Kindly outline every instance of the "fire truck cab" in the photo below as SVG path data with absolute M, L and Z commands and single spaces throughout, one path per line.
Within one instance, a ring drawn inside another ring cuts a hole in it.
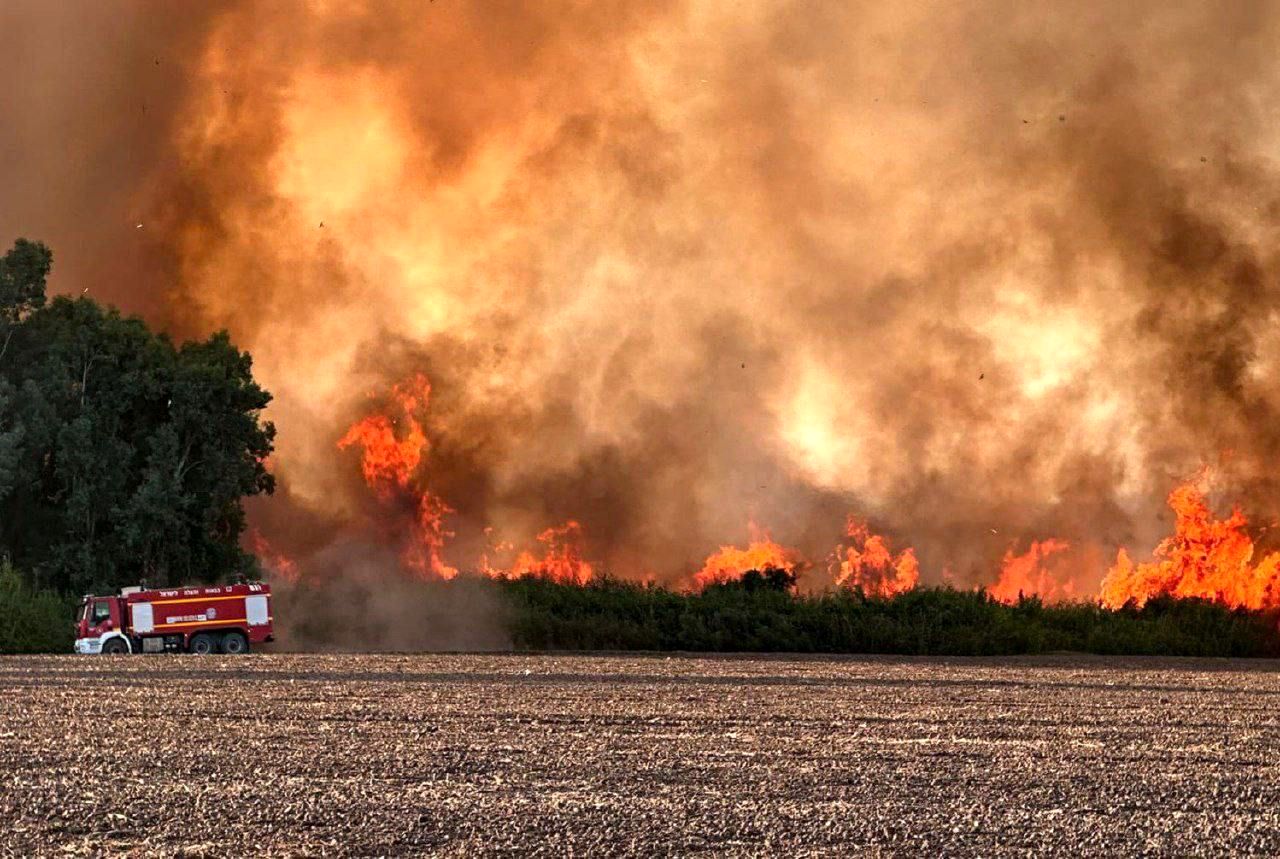
M 82 654 L 117 654 L 173 652 L 241 654 L 249 651 L 251 645 L 274 640 L 270 586 L 262 583 L 253 582 L 222 586 L 148 590 L 138 587 L 125 588 L 116 596 L 85 596 L 77 616 L 75 650 Z

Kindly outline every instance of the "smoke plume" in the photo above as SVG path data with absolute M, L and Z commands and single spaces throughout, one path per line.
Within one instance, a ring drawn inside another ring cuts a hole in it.
M 1267 3 L 883 3 L 656 0 L 629 3 L 321 2 L 66 5 L 19 1 L 0 8 L 1 235 L 31 234 L 55 246 L 58 289 L 94 292 L 182 333 L 228 327 L 276 398 L 278 496 L 252 510 L 261 532 L 301 563 L 330 556 L 334 537 L 384 543 L 409 511 L 370 492 L 342 435 L 416 373 L 430 380 L 420 481 L 449 507 L 445 561 L 466 570 L 497 541 L 526 547 L 546 528 L 575 519 L 597 570 L 681 582 L 721 545 L 745 542 L 750 522 L 815 559 L 833 550 L 851 512 L 915 553 L 922 581 L 989 582 L 1003 558 L 1035 551 L 1032 541 L 1066 541 L 1054 561 L 1097 583 L 1119 545 L 1153 546 L 1170 522 L 1163 500 L 1174 482 L 1212 464 L 1217 495 L 1265 521 L 1278 516 L 1274 463 L 1280 451 L 1276 230 L 1277 7 Z

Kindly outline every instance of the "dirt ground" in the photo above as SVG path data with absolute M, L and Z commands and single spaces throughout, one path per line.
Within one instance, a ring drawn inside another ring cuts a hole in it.
M 782 659 L 587 656 L 256 655 L 248 657 L 0 657 L 0 854 L 291 855 L 910 854 L 1280 853 L 1280 664 L 1254 662 L 1061 658 L 1030 660 Z

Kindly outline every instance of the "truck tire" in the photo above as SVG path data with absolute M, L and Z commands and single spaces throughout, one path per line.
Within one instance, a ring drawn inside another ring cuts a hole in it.
M 242 633 L 233 631 L 225 634 L 222 639 L 220 646 L 221 654 L 238 655 L 247 653 L 249 649 L 247 638 Z
M 211 635 L 204 633 L 200 633 L 193 636 L 190 640 L 188 646 L 188 651 L 193 654 L 202 655 L 208 655 L 216 652 L 216 641 Z
M 123 655 L 129 653 L 129 648 L 126 642 L 120 638 L 112 638 L 105 642 L 102 647 L 101 653 L 105 655 Z

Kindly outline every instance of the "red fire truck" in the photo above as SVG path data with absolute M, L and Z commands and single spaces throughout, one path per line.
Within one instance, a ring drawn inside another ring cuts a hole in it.
M 242 583 L 216 587 L 201 587 L 155 590 L 145 590 L 140 587 L 125 588 L 118 596 L 86 596 L 79 611 L 75 648 L 81 654 L 116 654 L 174 652 L 239 654 L 247 653 L 251 645 L 274 640 L 270 585 L 259 583 Z

